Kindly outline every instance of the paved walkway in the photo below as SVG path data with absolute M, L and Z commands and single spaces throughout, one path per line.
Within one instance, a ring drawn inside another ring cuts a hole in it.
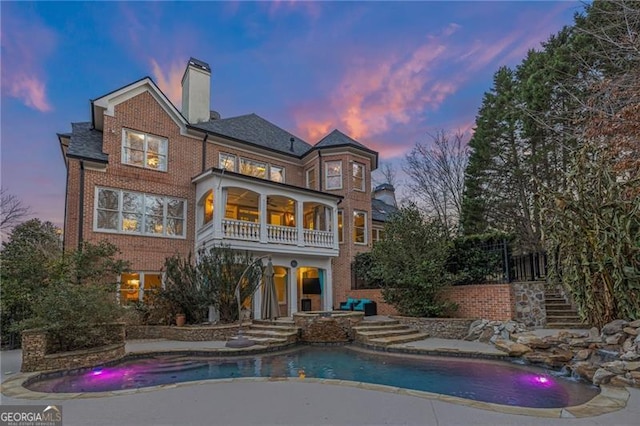
M 288 381 L 242 380 L 220 383 L 203 383 L 172 385 L 160 389 L 143 392 L 133 392 L 98 398 L 72 398 L 64 400 L 49 399 L 41 400 L 11 398 L 3 395 L 0 400 L 1 404 L 59 404 L 63 406 L 64 425 L 323 425 L 601 425 L 638 425 L 640 417 L 640 390 L 628 388 L 630 397 L 624 409 L 607 414 L 584 418 L 547 418 L 518 415 L 475 408 L 476 404 L 462 405 L 439 399 L 426 399 L 407 392 L 381 392 L 374 387 L 321 383 L 316 380 L 293 380 Z M 223 347 L 225 342 L 179 342 L 163 340 L 148 341 L 129 341 L 126 347 L 128 352 L 145 352 L 153 350 L 212 349 Z M 432 338 L 410 344 L 414 348 L 455 350 L 462 351 L 493 350 L 472 342 Z M 0 365 L 3 381 L 17 373 L 20 366 L 20 351 L 0 351 Z

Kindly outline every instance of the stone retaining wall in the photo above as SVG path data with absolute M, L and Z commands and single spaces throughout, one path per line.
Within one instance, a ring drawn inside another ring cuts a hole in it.
M 151 325 L 126 325 L 126 340 L 141 339 L 158 339 L 165 338 L 165 330 L 169 328 L 169 326 Z
M 301 341 L 312 343 L 337 343 L 353 341 L 355 338 L 355 333 L 352 328 L 359 324 L 364 319 L 364 313 L 355 311 L 336 311 L 332 312 L 298 312 L 293 314 L 295 326 L 301 330 Z
M 427 334 L 431 337 L 435 337 L 449 339 L 463 339 L 467 334 L 473 319 L 453 318 L 419 318 L 413 317 L 391 316 L 391 318 L 397 320 L 402 324 L 409 326 Z
M 124 324 L 110 324 L 104 326 L 104 341 L 109 344 L 93 348 L 68 352 L 61 352 L 51 353 L 54 347 L 47 334 L 46 330 L 27 330 L 22 333 L 22 359 L 21 372 L 28 372 L 88 367 L 119 359 L 125 355 L 124 333 Z
M 515 308 L 515 320 L 524 324 L 529 327 L 542 327 L 546 325 L 545 288 L 545 281 L 536 281 L 532 282 L 512 282 Z
M 228 325 L 202 326 L 166 327 L 163 333 L 163 338 L 179 341 L 200 341 L 227 340 L 231 337 L 236 335 L 238 331 L 238 324 L 230 324 Z

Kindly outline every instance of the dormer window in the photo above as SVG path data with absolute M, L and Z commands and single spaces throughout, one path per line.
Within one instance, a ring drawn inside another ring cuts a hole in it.
M 123 130 L 122 153 L 122 163 L 130 165 L 154 170 L 167 171 L 167 155 L 168 139 L 145 133 L 125 129 Z

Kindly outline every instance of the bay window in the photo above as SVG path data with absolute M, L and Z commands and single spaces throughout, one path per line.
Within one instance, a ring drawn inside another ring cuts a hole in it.
M 325 188 L 328 190 L 342 189 L 342 161 L 329 161 L 325 163 L 325 171 L 326 179 Z

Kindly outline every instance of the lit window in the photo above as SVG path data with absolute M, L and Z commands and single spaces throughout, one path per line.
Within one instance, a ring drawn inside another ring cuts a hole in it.
M 111 189 L 96 188 L 96 196 L 94 226 L 96 231 L 118 232 L 142 235 L 173 236 L 184 237 L 186 233 L 185 226 L 186 200 Z
M 162 274 L 155 272 L 137 272 L 133 273 L 123 273 L 120 278 L 119 293 L 119 299 L 121 304 L 123 305 L 140 301 L 147 301 L 150 295 L 159 290 L 162 286 Z
M 221 153 L 219 155 L 219 168 L 222 169 L 233 172 L 237 171 L 236 170 L 236 156 L 231 154 Z
M 372 242 L 374 242 L 374 243 L 383 239 L 384 237 L 384 232 L 382 229 L 378 229 L 374 228 L 373 230 L 372 228 Z
M 364 212 L 355 211 L 353 221 L 353 239 L 354 243 L 359 244 L 367 244 L 367 214 Z
M 325 163 L 325 168 L 326 182 L 325 186 L 327 190 L 338 189 L 342 189 L 342 161 L 330 161 Z
M 365 191 L 365 167 L 362 163 L 353 162 L 352 178 L 353 186 L 354 190 L 361 191 Z
M 213 219 L 213 192 L 209 191 L 208 195 L 206 196 L 202 205 L 203 211 L 203 215 L 202 224 L 204 225 L 210 223 Z
M 246 175 L 266 179 L 267 175 L 266 171 L 267 169 L 267 164 L 262 162 L 255 161 L 243 158 L 240 158 L 240 173 Z
M 270 179 L 271 181 L 284 183 L 285 181 L 285 170 L 283 167 L 271 165 L 269 169 L 270 169 Z
M 316 173 L 315 168 L 313 168 L 306 171 L 306 188 L 311 189 L 316 189 Z
M 154 170 L 167 171 L 167 147 L 168 143 L 167 139 L 144 133 L 125 129 L 123 133 L 122 154 L 122 163 Z
M 337 216 L 338 224 L 338 239 L 339 243 L 343 243 L 344 239 L 343 234 L 344 236 L 343 217 L 343 212 L 342 210 L 338 210 L 338 218 Z

